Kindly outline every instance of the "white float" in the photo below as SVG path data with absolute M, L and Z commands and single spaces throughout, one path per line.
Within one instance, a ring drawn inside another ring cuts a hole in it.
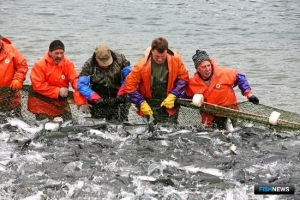
M 204 98 L 202 94 L 196 94 L 193 96 L 192 103 L 192 104 L 198 107 L 200 107 L 204 101 Z
M 282 113 L 276 112 L 278 111 L 273 111 L 270 115 L 269 119 L 269 123 L 273 125 L 277 125 L 278 120 L 281 114 Z

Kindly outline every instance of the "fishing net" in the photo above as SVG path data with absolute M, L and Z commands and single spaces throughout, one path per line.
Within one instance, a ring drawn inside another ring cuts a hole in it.
M 187 100 L 181 99 L 176 102 L 181 105 L 182 109 L 180 111 L 184 110 L 188 108 L 191 113 L 195 111 L 195 110 L 205 112 L 213 115 L 222 116 L 237 120 L 241 122 L 251 122 L 276 128 L 283 129 L 300 130 L 300 114 L 278 109 L 268 106 L 261 104 L 257 105 L 251 104 L 253 103 L 247 101 L 241 102 L 232 107 L 236 107 L 236 109 L 225 107 L 220 106 L 208 103 L 203 103 L 200 108 L 192 104 L 191 100 Z M 277 120 L 275 125 L 270 123 L 270 117 L 274 111 L 280 114 Z M 185 117 L 192 117 L 191 114 L 185 114 Z M 196 117 L 196 114 L 193 115 Z
M 200 111 L 215 115 L 226 117 L 242 122 L 251 122 L 282 129 L 300 130 L 300 114 L 282 110 L 261 104 L 255 105 L 247 101 L 238 103 L 238 109 L 234 109 L 211 104 L 207 103 L 203 103 L 200 108 L 190 103 L 192 100 L 180 99 L 175 102 L 180 107 L 177 119 L 178 126 L 191 126 L 202 127 Z M 10 88 L 6 87 L 0 88 L 0 109 L 2 118 L 13 116 L 19 117 L 28 123 L 31 124 L 35 122 L 36 118 L 35 114 L 28 111 L 27 106 L 28 94 L 32 87 L 27 85 L 20 90 L 21 106 L 16 109 L 8 109 L 12 102 L 11 98 L 16 94 Z M 114 121 L 116 123 L 122 123 L 125 121 L 130 124 L 143 124 L 147 123 L 147 119 L 137 114 L 135 106 L 127 99 L 127 103 L 121 105 L 116 105 L 113 101 L 109 102 L 109 107 L 115 109 L 107 109 L 107 115 L 115 116 Z M 75 104 L 72 98 L 73 97 L 72 92 L 70 92 L 68 101 L 69 103 L 71 115 L 74 122 L 80 124 L 84 123 L 85 119 L 93 116 L 81 112 Z M 269 118 L 273 111 L 280 113 L 276 126 L 270 124 Z M 162 100 L 154 100 L 159 106 Z M 123 119 L 125 115 L 127 119 Z M 119 117 L 123 115 L 123 118 Z

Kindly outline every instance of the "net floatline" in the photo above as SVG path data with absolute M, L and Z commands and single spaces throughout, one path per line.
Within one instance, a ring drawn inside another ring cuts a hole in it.
M 273 111 L 276 111 L 280 113 L 280 117 L 277 121 L 276 127 L 286 129 L 291 129 L 295 130 L 296 129 L 300 130 L 300 114 L 295 113 L 278 109 L 268 106 L 260 104 L 259 105 L 255 105 L 247 101 L 238 103 L 239 110 L 233 109 L 212 104 L 206 103 L 202 104 L 200 108 L 192 104 L 190 100 L 185 100 L 181 99 L 176 101 L 179 105 L 196 109 L 215 115 L 215 114 L 220 115 L 234 119 L 238 119 L 239 120 L 255 122 L 266 125 L 270 125 L 269 118 Z
M 202 126 L 201 121 L 200 111 L 202 111 L 215 115 L 215 114 L 243 121 L 255 122 L 264 125 L 270 126 L 269 120 L 270 114 L 274 111 L 280 112 L 280 116 L 275 127 L 285 129 L 300 130 L 300 114 L 282 110 L 261 104 L 255 105 L 247 101 L 238 103 L 239 110 L 236 110 L 228 108 L 207 103 L 204 103 L 200 108 L 195 106 L 191 104 L 191 100 L 183 100 L 181 99 L 176 101 L 176 105 L 177 104 L 181 106 L 179 111 L 178 120 L 179 125 L 190 126 Z M 21 91 L 22 101 L 22 106 L 21 110 L 23 119 L 28 122 L 32 122 L 35 121 L 35 116 L 27 110 L 27 106 L 28 92 L 32 89 L 30 85 L 25 85 Z M 73 96 L 72 92 L 69 92 L 69 100 L 73 119 L 76 123 L 84 120 L 84 117 L 88 117 L 91 115 L 83 114 L 72 101 L 74 102 L 72 98 Z M 131 123 L 136 124 L 144 123 L 146 119 L 136 114 L 134 105 L 133 106 L 128 99 L 127 107 L 129 107 L 128 121 Z M 10 96 L 12 92 L 9 87 L 2 87 L 0 90 L 0 94 L 5 94 L 8 96 Z M 160 105 L 162 100 L 150 100 Z M 124 112 L 121 109 L 120 112 Z

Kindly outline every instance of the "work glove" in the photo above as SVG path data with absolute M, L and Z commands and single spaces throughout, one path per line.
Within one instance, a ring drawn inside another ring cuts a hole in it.
M 147 102 L 145 101 L 143 101 L 140 105 L 140 110 L 144 115 L 153 116 L 153 112 L 151 108 Z
M 122 104 L 126 103 L 126 97 L 124 96 L 116 96 L 115 100 L 115 104 Z
M 93 107 L 89 104 L 82 104 L 84 105 L 80 105 L 79 108 L 83 113 L 85 113 L 89 114 L 90 112 L 90 108 Z
M 96 103 L 98 106 L 103 107 L 107 106 L 108 105 L 107 101 L 103 98 L 100 98 Z
M 15 79 L 13 80 L 12 81 L 12 82 L 10 86 L 11 89 L 14 90 L 19 90 L 23 87 L 23 83 L 20 81 L 16 79 Z
M 161 107 L 164 106 L 169 109 L 172 109 L 174 107 L 175 99 L 176 101 L 176 96 L 173 94 L 169 93 L 168 95 L 161 104 Z
M 59 89 L 59 96 L 63 97 L 67 97 L 68 95 L 68 89 L 63 87 Z
M 255 105 L 259 104 L 259 99 L 254 95 L 251 96 L 247 99 L 254 104 L 257 104 Z

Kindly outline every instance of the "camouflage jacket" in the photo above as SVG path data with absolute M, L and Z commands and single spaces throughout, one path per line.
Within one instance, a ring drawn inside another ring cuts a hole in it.
M 100 68 L 95 58 L 95 54 L 85 62 L 79 76 L 80 77 L 84 76 L 89 78 L 89 88 L 103 97 L 115 97 L 121 85 L 123 80 L 126 77 L 122 77 L 122 69 L 125 67 L 130 65 L 130 62 L 126 59 L 124 55 L 113 51 L 111 51 L 113 59 L 113 63 L 106 69 Z M 90 91 L 78 88 L 79 90 L 84 96 L 89 97 L 90 95 Z

